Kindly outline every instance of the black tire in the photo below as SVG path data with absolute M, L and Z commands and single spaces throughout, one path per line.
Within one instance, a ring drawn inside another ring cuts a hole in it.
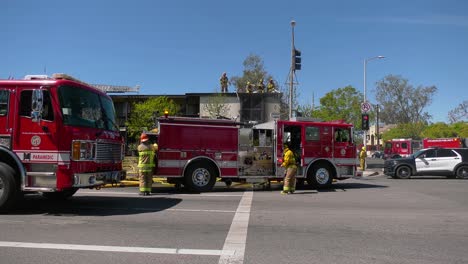
M 46 192 L 42 193 L 43 197 L 53 200 L 65 200 L 73 196 L 78 190 L 78 188 L 73 188 L 58 192 Z
M 328 188 L 331 186 L 333 179 L 334 178 L 333 173 L 329 165 L 325 164 L 314 164 L 311 171 L 307 176 L 307 181 L 309 185 L 313 188 L 320 189 Z
M 468 165 L 463 165 L 459 167 L 458 167 L 456 171 L 456 177 L 460 179 L 468 178 Z
M 187 169 L 184 176 L 185 180 L 185 185 L 190 191 L 197 192 L 203 192 L 210 191 L 216 183 L 217 174 L 212 166 L 205 162 L 196 162 L 190 165 Z
M 12 207 L 15 202 L 19 196 L 20 191 L 19 189 L 19 185 L 16 180 L 15 176 L 16 174 L 14 170 L 8 165 L 0 161 L 0 211 L 5 211 Z
M 400 179 L 409 179 L 411 176 L 411 168 L 407 166 L 401 166 L 399 167 L 398 167 L 395 173 L 395 176 Z

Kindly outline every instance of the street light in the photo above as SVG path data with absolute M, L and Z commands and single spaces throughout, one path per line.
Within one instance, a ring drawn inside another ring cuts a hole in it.
M 375 59 L 382 59 L 386 57 L 384 56 L 375 56 L 377 57 L 373 57 L 366 59 L 365 58 L 364 65 L 364 102 L 367 102 L 366 93 L 366 74 L 367 62 Z
M 382 59 L 386 57 L 384 56 L 377 56 L 369 58 L 368 58 L 364 60 L 364 103 L 368 102 L 367 101 L 366 93 L 367 89 L 366 86 L 366 74 L 367 62 L 373 60 L 378 59 Z M 363 141 L 365 148 L 367 145 L 367 132 L 365 129 L 363 135 L 364 136 Z

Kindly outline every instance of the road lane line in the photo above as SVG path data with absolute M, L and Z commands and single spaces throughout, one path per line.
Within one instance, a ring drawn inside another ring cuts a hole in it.
M 78 209 L 99 210 L 117 210 L 138 211 L 143 211 L 148 212 L 163 211 L 184 212 L 198 212 L 219 213 L 234 213 L 237 211 L 231 210 L 227 210 L 205 209 L 179 209 L 163 208 L 153 207 L 149 208 L 135 207 L 108 207 L 86 206 L 80 206 L 76 208 Z
M 171 197 L 176 196 L 200 197 L 240 197 L 243 195 L 239 194 L 182 194 L 156 193 L 152 193 L 150 197 L 142 197 L 142 199 L 150 199 L 153 195 L 154 197 L 163 196 L 168 196 L 170 195 Z M 100 192 L 80 191 L 74 196 L 82 196 L 78 194 L 95 195 L 124 195 L 135 196 L 139 195 L 138 193 L 120 192 L 108 192 L 104 191 Z
M 65 244 L 47 243 L 32 243 L 20 242 L 0 241 L 0 247 L 24 248 L 45 249 L 66 250 L 89 251 L 110 252 L 133 253 L 169 254 L 194 255 L 209 255 L 213 256 L 226 255 L 233 255 L 234 251 L 217 250 L 195 249 L 160 248 L 136 247 L 106 246 L 94 245 Z
M 227 236 L 223 248 L 222 253 L 219 260 L 218 264 L 242 264 L 244 260 L 245 250 L 247 235 L 250 213 L 253 196 L 253 191 L 244 192 L 244 193 L 238 207 Z M 234 254 L 230 253 L 234 251 Z

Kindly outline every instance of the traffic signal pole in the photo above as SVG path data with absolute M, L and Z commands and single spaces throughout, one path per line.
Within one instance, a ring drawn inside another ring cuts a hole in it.
M 292 118 L 292 108 L 293 101 L 294 81 L 294 70 L 295 72 L 294 65 L 295 46 L 294 43 L 294 27 L 296 23 L 293 19 L 291 22 L 292 32 L 292 38 L 291 61 L 290 75 L 289 92 L 289 120 L 293 119 Z
M 289 117 L 290 121 L 292 118 L 292 108 L 294 101 L 294 85 L 298 83 L 294 83 L 295 71 L 297 70 L 301 70 L 301 52 L 295 48 L 294 39 L 294 27 L 296 23 L 293 19 L 291 22 L 292 32 L 292 39 L 291 60 L 291 64 L 289 76 Z

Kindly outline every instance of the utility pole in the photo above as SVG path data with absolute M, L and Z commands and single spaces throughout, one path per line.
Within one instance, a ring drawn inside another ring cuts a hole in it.
M 376 127 L 377 141 L 377 145 L 376 150 L 379 151 L 380 149 L 380 137 L 379 126 L 380 128 L 379 123 L 379 119 L 380 107 L 378 103 L 376 106 L 377 109 L 376 114 Z

